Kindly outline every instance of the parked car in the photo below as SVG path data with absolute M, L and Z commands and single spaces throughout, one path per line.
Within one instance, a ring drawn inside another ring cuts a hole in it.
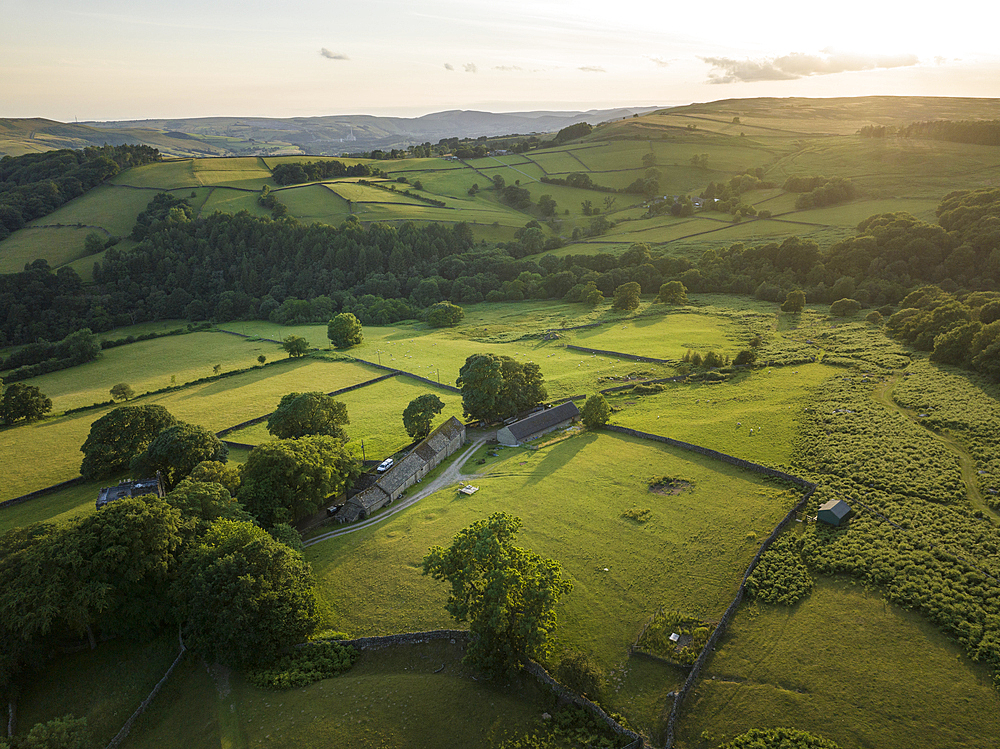
M 377 473 L 384 473 L 392 467 L 394 463 L 394 459 L 391 457 L 384 460 L 376 469 Z

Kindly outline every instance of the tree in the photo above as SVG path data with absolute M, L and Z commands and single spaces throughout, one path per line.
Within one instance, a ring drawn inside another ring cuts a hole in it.
M 198 425 L 181 422 L 164 429 L 155 437 L 143 453 L 134 458 L 129 468 L 135 478 L 149 477 L 159 471 L 168 490 L 173 488 L 184 478 L 189 475 L 200 462 L 208 460 L 226 462 L 229 448 L 210 431 Z
M 202 541 L 185 556 L 174 592 L 183 625 L 185 644 L 211 662 L 215 660 L 236 667 L 266 663 L 276 657 L 280 651 L 304 640 L 314 631 L 318 621 L 310 568 L 299 553 L 272 538 L 265 530 L 250 523 L 221 519 L 212 523 Z
M 429 325 L 433 327 L 454 327 L 463 320 L 465 315 L 464 310 L 461 306 L 454 304 L 449 301 L 441 301 L 432 305 L 428 310 L 426 314 L 426 319 Z
M 492 421 L 503 419 L 538 405 L 548 396 L 539 365 L 529 362 L 522 364 L 509 357 L 492 354 L 476 354 L 469 357 L 461 369 L 456 383 L 462 392 L 464 413 L 471 418 Z
M 793 290 L 788 292 L 785 300 L 780 309 L 784 312 L 788 312 L 797 313 L 803 311 L 806 301 L 806 294 L 801 290 Z
M 614 298 L 612 304 L 613 309 L 624 311 L 630 311 L 638 308 L 640 304 L 640 298 L 641 288 L 639 283 L 635 282 L 629 282 L 616 287 L 614 293 Z
M 540 211 L 543 216 L 553 216 L 556 210 L 557 202 L 553 199 L 551 195 L 546 194 L 539 196 L 538 205 Z
M 356 458 L 350 454 L 342 441 L 326 435 L 317 435 L 291 439 L 283 439 L 264 443 L 254 448 L 242 468 L 242 483 L 238 498 L 263 526 L 269 527 L 275 524 L 297 520 L 313 514 L 324 506 L 329 498 L 341 494 L 360 473 L 360 466 Z
M 458 622 L 470 622 L 472 637 L 465 660 L 481 669 L 492 678 L 503 678 L 516 670 L 525 657 L 537 658 L 546 656 L 548 635 L 556 625 L 555 607 L 561 597 L 572 589 L 572 583 L 563 579 L 560 564 L 514 545 L 514 539 L 522 524 L 519 518 L 500 512 L 473 524 L 456 535 L 448 549 L 433 545 L 423 560 L 423 574 L 451 584 L 451 590 L 445 610 Z
M 290 358 L 296 358 L 304 356 L 307 352 L 309 347 L 309 343 L 304 337 L 293 335 L 289 335 L 283 339 L 282 344 L 284 350 L 288 353 Z
M 128 469 L 131 461 L 145 450 L 161 430 L 176 424 L 177 420 L 163 406 L 157 405 L 119 407 L 92 423 L 88 438 L 80 449 L 85 454 L 79 471 L 88 480 L 105 479 Z
M 749 365 L 753 365 L 757 359 L 757 353 L 753 348 L 741 350 L 733 360 L 733 364 L 738 366 Z
M 110 388 L 110 394 L 115 401 L 122 400 L 127 401 L 135 396 L 135 393 L 131 386 L 126 383 L 119 383 Z
M 857 300 L 846 298 L 841 298 L 834 302 L 830 306 L 830 314 L 843 317 L 852 315 L 861 310 L 862 306 Z
M 585 426 L 590 429 L 595 429 L 605 425 L 611 417 L 611 408 L 603 394 L 598 393 L 589 397 L 585 404 L 581 414 L 582 420 Z
M 252 517 L 224 486 L 219 483 L 184 478 L 164 499 L 167 503 L 181 512 L 183 516 L 210 522 L 220 518 L 252 522 Z
M 34 725 L 26 735 L 17 739 L 15 746 L 19 749 L 90 749 L 93 745 L 91 732 L 87 725 L 87 718 L 75 718 L 70 714 L 46 722 Z
M 346 348 L 363 343 L 362 324 L 354 314 L 348 313 L 340 313 L 328 322 L 328 337 L 333 345 L 337 348 Z
M 266 362 L 266 356 L 262 354 L 257 357 L 257 359 L 258 363 L 263 366 Z
M 277 408 L 270 416 L 267 423 L 269 433 L 281 439 L 297 438 L 307 435 L 326 435 L 347 441 L 347 434 L 343 427 L 350 423 L 346 405 L 321 392 L 309 392 L 307 393 L 289 393 L 282 398 Z
M 687 290 L 681 281 L 674 281 L 666 282 L 660 287 L 657 299 L 662 303 L 682 305 L 688 303 Z
M 52 410 L 52 401 L 41 392 L 39 387 L 22 383 L 14 383 L 6 387 L 0 400 L 0 416 L 7 424 L 13 424 L 19 421 L 29 422 L 41 418 L 46 413 Z
M 222 486 L 235 496 L 240 486 L 240 473 L 238 467 L 217 461 L 202 461 L 189 473 L 189 478 L 193 481 L 218 484 Z
M 402 417 L 404 428 L 412 439 L 422 439 L 430 433 L 434 416 L 442 412 L 445 406 L 438 396 L 433 394 L 424 394 L 412 400 L 404 410 Z

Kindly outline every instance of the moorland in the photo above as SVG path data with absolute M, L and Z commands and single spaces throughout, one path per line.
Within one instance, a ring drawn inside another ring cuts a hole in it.
M 32 541 L 100 521 L 96 493 L 129 473 L 81 478 L 81 449 L 95 422 L 123 406 L 157 406 L 228 441 L 228 464 L 245 465 L 256 447 L 276 441 L 263 420 L 289 392 L 336 392 L 348 415 L 346 454 L 371 461 L 402 454 L 411 441 L 400 415 L 413 398 L 432 392 L 445 404 L 432 426 L 464 413 L 455 380 L 470 355 L 491 354 L 540 367 L 550 403 L 605 392 L 613 425 L 680 440 L 793 475 L 817 486 L 750 575 L 745 596 L 669 725 L 691 661 L 637 646 L 662 617 L 711 629 L 723 618 L 762 542 L 803 497 L 801 488 L 695 452 L 606 429 L 571 427 L 520 447 L 460 450 L 428 477 L 452 470 L 480 488 L 470 497 L 451 486 L 361 525 L 305 527 L 294 554 L 311 568 L 316 638 L 373 636 L 452 628 L 446 586 L 421 572 L 426 551 L 499 510 L 522 518 L 519 544 L 559 563 L 574 589 L 562 598 L 543 666 L 556 675 L 581 656 L 604 683 L 587 693 L 652 746 L 717 747 L 752 729 L 795 728 L 847 747 L 995 747 L 1000 725 L 1000 205 L 994 100 L 876 98 L 735 100 L 679 107 L 529 138 L 471 139 L 349 157 L 170 158 L 128 145 L 1 163 L 0 332 L 3 381 L 36 387 L 52 402 L 44 413 L 0 428 L 0 502 L 47 490 L 0 508 L 6 582 Z M 443 641 L 365 651 L 340 675 L 278 691 L 209 651 L 183 657 L 125 741 L 125 746 L 577 746 L 614 739 L 569 711 L 526 672 L 493 682 L 462 661 L 462 642 Z M 177 656 L 177 619 L 162 611 L 140 636 L 120 613 L 56 602 L 16 659 L 5 653 L 3 697 L 16 707 L 17 736 L 65 715 L 85 718 L 95 746 L 106 746 Z M 361 320 L 364 342 L 334 350 L 326 323 L 343 312 Z M 816 522 L 817 508 L 829 499 L 845 499 L 853 512 L 840 528 Z M 461 321 L 435 328 L 427 311 L 445 300 L 461 306 Z M 24 616 L 24 599 L 9 589 L 0 598 L 5 617 Z M 165 551 L 163 585 L 192 573 Z M 123 404 L 109 395 L 122 382 L 134 393 Z M 469 444 L 488 438 L 490 429 L 470 427 Z M 303 356 L 286 344 L 297 336 L 309 344 Z

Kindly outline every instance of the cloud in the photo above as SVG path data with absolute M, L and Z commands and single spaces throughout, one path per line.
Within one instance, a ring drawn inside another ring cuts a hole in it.
M 656 57 L 650 57 L 649 59 L 658 67 L 668 67 L 670 63 L 669 61 L 662 58 Z
M 450 63 L 445 62 L 447 63 L 444 63 L 444 67 L 446 70 L 453 71 L 455 70 L 454 66 Z
M 476 73 L 478 69 L 474 63 L 464 63 L 463 66 L 465 72 L 470 73 Z
M 584 72 L 605 73 L 607 72 L 603 67 L 595 66 L 582 66 L 577 69 Z
M 885 69 L 917 65 L 919 61 L 915 55 L 909 54 L 875 56 L 835 52 L 825 49 L 821 55 L 810 55 L 802 53 L 794 53 L 776 58 L 757 60 L 741 60 L 719 57 L 701 57 L 702 61 L 714 66 L 708 77 L 708 83 L 718 84 L 761 81 L 792 80 L 810 76 L 878 69 Z
M 320 53 L 323 57 L 333 60 L 348 60 L 350 59 L 346 54 L 334 52 L 326 48 L 321 48 Z
M 505 72 L 516 72 L 523 71 L 523 68 L 515 65 L 511 66 L 504 65 L 502 66 L 494 66 L 492 69 Z

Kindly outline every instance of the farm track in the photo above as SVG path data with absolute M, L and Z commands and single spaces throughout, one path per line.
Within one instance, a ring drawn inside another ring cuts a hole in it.
M 436 478 L 414 495 L 392 504 L 388 510 L 375 517 L 357 523 L 349 527 L 336 530 L 304 541 L 306 547 L 364 529 L 377 524 L 408 508 L 428 496 L 454 483 L 475 477 L 477 475 L 467 475 L 460 473 L 460 468 L 466 459 L 491 438 L 494 434 L 487 434 L 474 442 L 453 461 L 451 465 Z
M 887 382 L 873 392 L 873 397 L 882 404 L 899 412 L 940 441 L 958 458 L 963 482 L 966 488 L 966 494 L 970 503 L 974 508 L 983 512 L 995 524 L 1000 524 L 1000 514 L 990 508 L 985 502 L 977 484 L 976 477 L 975 461 L 960 442 L 949 436 L 938 432 L 925 426 L 913 412 L 897 404 L 892 397 L 892 391 L 901 378 L 901 374 L 895 374 L 886 381 Z

